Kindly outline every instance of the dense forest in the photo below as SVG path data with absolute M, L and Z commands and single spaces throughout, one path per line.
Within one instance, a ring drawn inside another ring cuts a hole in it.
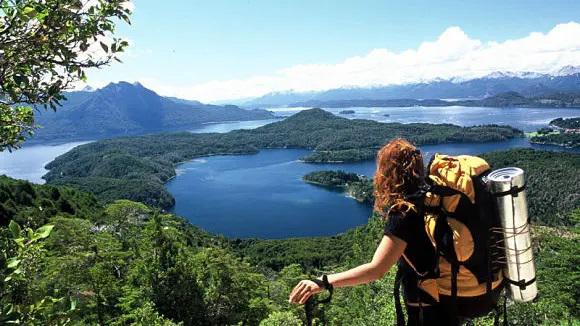
M 141 202 L 158 207 L 167 208 L 173 206 L 174 200 L 165 188 L 164 183 L 175 175 L 175 165 L 196 157 L 225 154 L 250 154 L 264 148 L 305 148 L 314 151 L 303 159 L 309 162 L 354 161 L 374 158 L 377 149 L 387 141 L 395 137 L 404 137 L 420 145 L 442 143 L 499 141 L 522 136 L 522 131 L 506 126 L 485 126 L 463 127 L 447 124 L 435 124 L 415 123 L 411 124 L 383 123 L 367 120 L 351 120 L 339 117 L 320 109 L 311 109 L 296 114 L 284 120 L 251 130 L 238 130 L 223 134 L 198 134 L 182 133 L 120 138 L 100 141 L 80 146 L 57 158 L 45 167 L 50 170 L 44 177 L 50 184 L 69 185 L 95 194 L 100 201 L 107 202 L 122 198 Z
M 39 325 L 59 324 L 158 325 L 301 325 L 305 317 L 302 307 L 287 304 L 288 293 L 298 280 L 311 275 L 344 270 L 369 261 L 381 236 L 384 221 L 372 216 L 367 224 L 333 237 L 276 240 L 228 239 L 206 233 L 178 217 L 133 201 L 117 200 L 103 206 L 90 194 L 63 186 L 37 185 L 4 177 L 0 179 L 2 217 L 0 232 L 0 277 L 5 281 L 0 284 L 0 323 Z M 534 303 L 509 306 L 510 324 L 577 322 L 579 317 L 580 275 L 578 249 L 580 237 L 577 226 L 566 229 L 534 226 L 534 237 L 540 296 Z M 324 325 L 393 325 L 393 270 L 382 279 L 369 285 L 337 290 L 332 303 L 315 310 L 315 318 Z M 578 182 L 570 183 L 570 187 L 557 187 L 531 181 L 544 177 L 541 167 L 548 162 L 562 161 L 562 166 L 544 173 L 552 173 L 559 169 L 563 175 L 578 169 L 578 161 L 570 161 L 570 155 L 531 151 L 512 151 L 488 154 L 486 158 L 498 165 L 519 165 L 528 171 L 530 201 L 538 202 L 540 212 L 553 210 L 549 200 L 539 200 L 532 190 L 538 188 L 546 198 L 576 198 L 574 206 L 578 207 Z M 561 213 L 576 226 L 580 222 L 580 209 Z M 492 325 L 492 316 L 475 321 L 477 325 Z
M 574 133 L 554 132 L 556 133 L 539 134 L 534 136 L 530 138 L 530 142 L 540 144 L 544 144 L 560 146 L 571 148 L 576 148 L 580 147 L 580 133 Z
M 351 173 L 340 170 L 336 171 L 315 171 L 303 176 L 303 180 L 310 183 L 327 187 L 345 187 L 348 183 L 361 181 L 362 177 L 355 173 Z
M 556 127 L 564 129 L 580 129 L 580 117 L 576 118 L 569 118 L 565 119 L 563 118 L 559 118 L 552 120 L 549 124 Z

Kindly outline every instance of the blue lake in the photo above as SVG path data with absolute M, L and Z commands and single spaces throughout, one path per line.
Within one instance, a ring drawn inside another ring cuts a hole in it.
M 334 192 L 305 183 L 301 179 L 304 174 L 317 170 L 340 169 L 370 176 L 375 170 L 374 162 L 370 161 L 351 164 L 308 164 L 299 162 L 299 158 L 307 154 L 307 150 L 266 150 L 254 155 L 220 156 L 197 159 L 177 166 L 178 175 L 166 185 L 176 199 L 175 213 L 188 219 L 191 223 L 209 231 L 232 237 L 284 238 L 288 237 L 333 235 L 365 223 L 371 211 L 369 207 L 361 204 L 339 192 Z M 544 126 L 555 117 L 580 117 L 580 109 L 518 109 L 445 107 L 441 108 L 353 108 L 356 114 L 348 115 L 338 114 L 343 109 L 326 109 L 335 114 L 349 118 L 361 118 L 389 122 L 405 122 L 452 123 L 465 126 L 494 123 L 511 125 L 526 131 L 534 131 Z M 0 152 L 0 173 L 37 183 L 43 183 L 41 176 L 47 173 L 43 165 L 83 142 L 76 142 L 57 145 L 43 145 L 27 146 L 12 153 Z M 528 141 L 522 138 L 498 143 L 470 144 L 449 144 L 421 147 L 426 160 L 435 152 L 451 154 L 472 154 L 518 147 L 531 147 Z M 237 129 L 252 129 L 280 119 L 236 122 L 209 124 L 190 132 L 226 132 Z M 288 116 L 302 109 L 272 108 L 278 116 Z M 534 146 L 539 149 L 579 152 L 554 146 Z
M 236 121 L 216 123 L 208 123 L 201 127 L 194 129 L 190 130 L 190 132 L 195 133 L 225 133 L 233 130 L 246 129 L 252 129 L 260 127 L 270 123 L 279 121 L 282 119 L 266 119 L 264 120 Z
M 454 106 L 450 107 L 357 107 L 348 109 L 356 112 L 352 114 L 339 114 L 346 108 L 323 108 L 339 116 L 351 119 L 366 119 L 384 122 L 413 123 L 448 123 L 463 126 L 468 126 L 488 124 L 510 125 L 527 132 L 535 131 L 540 128 L 547 125 L 552 120 L 559 117 L 567 118 L 580 116 L 580 109 L 576 108 L 502 108 Z M 280 116 L 288 116 L 306 108 L 270 108 L 269 110 Z
M 75 147 L 88 142 L 71 142 L 57 145 L 40 145 L 26 146 L 11 153 L 7 151 L 0 153 L 0 175 L 4 174 L 17 179 L 22 179 L 41 184 L 45 182 L 41 177 L 48 171 L 43 167 L 58 156 L 65 153 Z
M 223 234 L 228 237 L 243 238 L 253 237 L 266 238 L 280 238 L 310 236 L 335 235 L 356 226 L 364 224 L 371 213 L 371 207 L 359 203 L 340 192 L 330 191 L 314 185 L 308 184 L 301 180 L 302 176 L 312 171 L 338 169 L 371 176 L 375 169 L 375 163 L 371 161 L 347 164 L 309 164 L 298 161 L 307 154 L 307 150 L 281 149 L 279 150 L 264 150 L 255 155 L 221 156 L 201 158 L 179 165 L 177 169 L 178 175 L 166 185 L 176 200 L 176 204 L 172 212 L 187 218 L 191 223 L 211 232 Z M 502 142 L 481 144 L 452 144 L 425 146 L 421 148 L 427 161 L 436 152 L 451 154 L 475 154 L 518 147 L 531 147 L 525 138 Z M 559 146 L 542 146 L 536 148 L 560 150 Z

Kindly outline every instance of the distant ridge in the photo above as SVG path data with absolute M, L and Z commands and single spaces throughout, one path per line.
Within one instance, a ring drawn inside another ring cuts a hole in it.
M 533 72 L 495 72 L 483 77 L 467 80 L 459 80 L 455 79 L 443 80 L 439 79 L 428 82 L 413 83 L 409 84 L 369 87 L 340 88 L 317 92 L 276 92 L 267 94 L 245 103 L 244 106 L 251 107 L 286 106 L 301 104 L 299 103 L 353 100 L 377 100 L 410 99 L 418 100 L 427 99 L 480 99 L 508 92 L 516 92 L 526 97 L 534 97 L 546 95 L 557 92 L 575 92 L 580 91 L 580 67 L 572 66 L 565 66 L 550 74 L 545 74 Z
M 580 108 L 580 91 L 572 92 L 555 92 L 544 95 L 533 97 L 526 97 L 515 91 L 508 91 L 481 99 L 457 100 L 450 100 L 428 99 L 423 100 L 415 99 L 391 99 L 377 100 L 367 99 L 322 101 L 312 100 L 304 102 L 293 103 L 287 106 L 294 107 L 312 107 L 335 108 L 374 107 L 438 107 L 455 106 L 478 107 L 531 107 L 538 108 L 542 107 L 549 108 Z
M 136 135 L 168 131 L 176 131 L 192 129 L 208 122 L 256 120 L 273 118 L 273 114 L 264 110 L 245 110 L 233 105 L 221 106 L 204 104 L 200 102 L 164 97 L 138 83 L 119 82 L 110 84 L 97 90 L 71 92 L 66 94 L 67 99 L 59 109 L 55 112 L 40 109 L 36 117 L 36 123 L 41 126 L 31 140 L 33 142 L 50 142 L 97 139 L 131 135 Z

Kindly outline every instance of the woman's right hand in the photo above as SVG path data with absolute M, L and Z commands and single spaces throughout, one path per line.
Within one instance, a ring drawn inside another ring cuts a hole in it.
M 302 280 L 296 285 L 290 294 L 289 299 L 289 303 L 299 304 L 303 304 L 313 295 L 322 292 L 322 288 L 316 283 L 310 280 Z

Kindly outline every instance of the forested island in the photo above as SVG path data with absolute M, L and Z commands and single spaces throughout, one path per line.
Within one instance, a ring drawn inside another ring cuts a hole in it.
M 287 304 L 288 293 L 298 280 L 319 274 L 345 270 L 369 261 L 382 234 L 384 222 L 377 217 L 370 218 L 368 223 L 336 236 L 285 240 L 227 239 L 204 232 L 178 217 L 140 203 L 116 199 L 105 206 L 91 194 L 65 186 L 37 185 L 0 176 L 0 242 L 2 246 L 1 266 L 13 266 L 0 268 L 0 277 L 7 281 L 0 285 L 1 299 L 19 295 L 23 305 L 33 304 L 43 298 L 52 299 L 43 305 L 44 324 L 52 324 L 68 320 L 73 323 L 118 325 L 139 324 L 171 326 L 181 322 L 185 325 L 221 325 L 225 324 L 270 325 L 301 325 L 305 319 L 302 307 Z M 495 167 L 518 166 L 525 170 L 528 180 L 527 192 L 533 224 L 534 249 L 540 297 L 532 303 L 508 305 L 510 322 L 520 324 L 535 324 L 559 321 L 574 323 L 580 316 L 578 301 L 580 285 L 577 250 L 580 240 L 577 226 L 580 220 L 578 205 L 580 178 L 576 172 L 580 166 L 579 155 L 526 149 L 490 153 L 483 156 Z M 385 277 L 369 285 L 336 290 L 332 303 L 315 312 L 315 318 L 324 318 L 328 323 L 340 325 L 344 322 L 367 325 L 394 324 L 393 286 L 394 270 Z M 335 185 L 355 177 L 336 173 L 322 173 L 312 177 L 320 182 Z M 494 317 L 488 316 L 476 322 L 491 325 Z M 563 229 L 556 225 L 572 225 Z
M 554 127 L 566 130 L 566 129 L 571 130 L 580 130 L 580 117 L 575 117 L 577 118 L 569 118 L 565 119 L 563 118 L 559 118 L 552 120 L 549 124 Z
M 373 203 L 373 192 L 372 181 L 366 177 L 355 173 L 350 173 L 339 170 L 340 171 L 314 171 L 302 177 L 305 182 L 329 188 L 337 188 L 344 191 L 349 196 L 360 202 Z
M 351 120 L 339 117 L 320 109 L 312 109 L 300 112 L 284 120 L 251 130 L 238 130 L 223 134 L 202 134 L 180 133 L 119 138 L 100 141 L 80 146 L 57 158 L 45 167 L 50 170 L 44 177 L 49 184 L 69 185 L 95 194 L 100 201 L 107 202 L 121 198 L 143 202 L 157 207 L 168 208 L 174 205 L 174 199 L 166 190 L 164 184 L 175 175 L 175 164 L 203 156 L 230 154 L 251 154 L 266 148 L 305 148 L 313 151 L 302 160 L 309 162 L 361 161 L 374 158 L 379 147 L 394 137 L 404 137 L 419 145 L 431 144 L 499 141 L 524 136 L 521 131 L 508 126 L 489 125 L 485 126 L 463 127 L 447 124 L 414 123 L 410 124 L 384 123 L 368 120 Z
M 575 148 L 580 147 L 580 117 L 578 118 L 572 118 L 566 119 L 560 118 L 552 120 L 549 125 L 553 128 L 542 128 L 532 135 L 531 134 L 530 142 L 540 144 L 545 144 L 561 146 L 571 148 Z

